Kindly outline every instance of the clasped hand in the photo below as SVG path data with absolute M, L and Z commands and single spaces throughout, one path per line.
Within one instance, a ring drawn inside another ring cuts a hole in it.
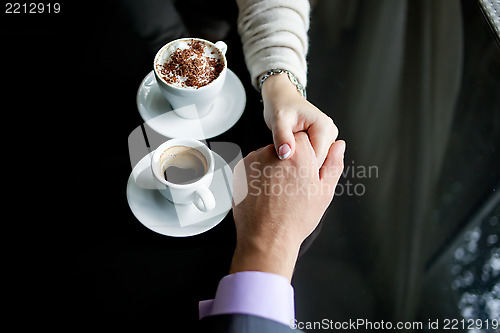
M 286 74 L 270 76 L 264 83 L 262 87 L 262 97 L 264 105 L 264 118 L 267 125 L 273 134 L 273 140 L 277 155 L 282 159 L 286 159 L 292 157 L 296 149 L 296 143 L 294 137 L 294 133 L 306 131 L 317 158 L 321 165 L 324 161 L 331 145 L 335 141 L 338 135 L 338 130 L 332 119 L 304 98 L 297 90 L 295 86 L 291 83 Z
M 234 172 L 234 203 L 233 212 L 237 233 L 237 243 L 230 271 L 232 273 L 251 270 L 279 274 L 291 280 L 300 245 L 309 234 L 315 229 L 334 196 L 335 187 L 343 170 L 343 156 L 346 144 L 340 140 L 330 145 L 323 163 L 317 156 L 307 133 L 299 132 L 294 134 L 295 152 L 289 159 L 279 160 L 274 145 L 269 145 L 251 153 L 238 163 Z

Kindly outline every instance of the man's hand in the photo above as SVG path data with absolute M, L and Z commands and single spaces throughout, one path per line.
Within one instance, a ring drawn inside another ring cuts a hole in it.
M 270 145 L 248 155 L 236 166 L 234 174 L 234 196 L 237 197 L 248 190 L 247 196 L 232 209 L 237 231 L 237 244 L 230 272 L 253 270 L 269 272 L 282 275 L 291 280 L 297 256 L 301 243 L 316 227 L 333 197 L 335 188 L 343 169 L 343 157 L 345 146 L 344 141 L 338 141 L 330 146 L 324 163 L 320 164 L 307 134 L 303 132 L 295 133 L 295 154 L 289 159 L 280 161 L 275 152 L 274 146 Z

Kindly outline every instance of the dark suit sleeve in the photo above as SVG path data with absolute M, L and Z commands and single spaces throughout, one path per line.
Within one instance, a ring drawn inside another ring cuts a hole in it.
M 229 314 L 225 315 L 220 315 L 208 316 L 199 321 L 199 332 L 214 333 L 300 333 L 304 331 L 297 329 L 293 329 L 288 326 L 275 321 L 256 316 L 240 314 Z

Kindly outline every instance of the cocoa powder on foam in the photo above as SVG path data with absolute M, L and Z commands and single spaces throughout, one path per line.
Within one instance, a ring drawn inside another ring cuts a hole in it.
M 199 88 L 208 84 L 217 78 L 224 68 L 224 64 L 222 60 L 215 57 L 205 56 L 205 46 L 201 41 L 193 40 L 188 43 L 189 48 L 183 49 L 177 49 L 173 51 L 168 60 L 163 64 L 158 65 L 158 71 L 166 82 L 174 85 L 184 87 Z M 210 53 L 214 54 L 215 50 Z

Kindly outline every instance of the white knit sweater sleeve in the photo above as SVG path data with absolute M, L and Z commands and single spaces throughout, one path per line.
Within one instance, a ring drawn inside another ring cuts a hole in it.
M 308 0 L 236 0 L 239 8 L 238 25 L 238 31 L 241 37 L 246 64 L 252 79 L 252 84 L 256 87 L 258 77 L 267 71 L 275 68 L 287 70 L 293 73 L 305 88 L 307 81 L 307 67 L 306 56 L 308 49 L 308 37 L 310 5 Z

